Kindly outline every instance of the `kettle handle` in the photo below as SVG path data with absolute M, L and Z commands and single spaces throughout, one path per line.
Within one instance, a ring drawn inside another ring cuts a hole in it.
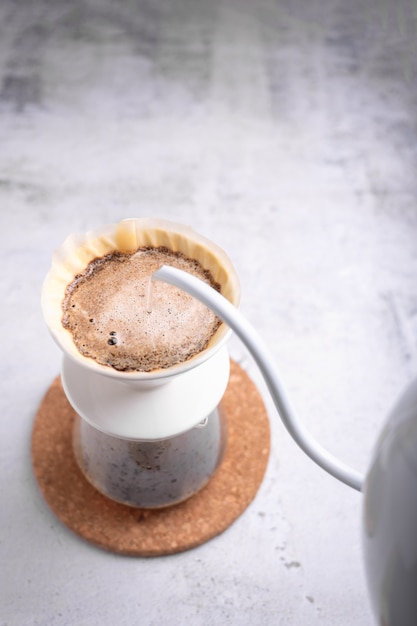
M 152 275 L 152 280 L 159 280 L 177 286 L 202 302 L 235 332 L 252 355 L 262 374 L 280 417 L 289 433 L 302 450 L 316 463 L 331 475 L 352 488 L 361 491 L 364 480 L 360 474 L 336 458 L 319 444 L 315 440 L 300 422 L 290 403 L 277 373 L 276 368 L 266 345 L 258 333 L 234 305 L 218 292 L 206 283 L 186 272 L 170 266 L 163 266 Z

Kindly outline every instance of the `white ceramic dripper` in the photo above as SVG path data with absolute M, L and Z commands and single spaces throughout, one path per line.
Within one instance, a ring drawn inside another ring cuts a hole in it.
M 222 323 L 204 350 L 187 360 L 167 368 L 148 372 L 115 370 L 81 354 L 73 342 L 72 335 L 62 324 L 62 305 L 67 287 L 94 259 L 116 251 L 127 253 L 134 252 L 140 247 L 164 247 L 200 262 L 204 269 L 208 270 L 226 298 L 235 306 L 239 303 L 240 292 L 238 278 L 230 260 L 223 250 L 188 227 L 163 220 L 147 219 L 130 219 L 81 235 L 71 235 L 54 254 L 52 266 L 44 282 L 42 293 L 42 308 L 48 328 L 64 354 L 61 378 L 66 396 L 78 415 L 74 429 L 74 450 L 79 466 L 90 481 L 107 496 L 133 506 L 154 508 L 174 503 L 189 497 L 205 484 L 219 465 L 225 446 L 226 434 L 222 416 L 218 406 L 228 383 L 230 364 L 226 343 L 231 332 Z

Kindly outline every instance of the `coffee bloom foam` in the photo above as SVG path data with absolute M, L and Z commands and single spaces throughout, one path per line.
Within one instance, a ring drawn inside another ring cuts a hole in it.
M 210 284 L 214 288 L 221 289 L 199 262 L 185 257 L 179 252 L 173 252 L 164 247 L 152 248 L 141 248 L 133 254 L 112 253 L 92 261 L 87 267 L 67 288 L 67 293 L 63 303 L 63 325 L 72 333 L 74 342 L 81 354 L 118 370 L 150 371 L 169 367 L 189 359 L 205 348 L 221 323 L 210 310 L 188 294 L 168 284 L 151 281 L 152 274 L 163 265 L 170 265 L 188 272 Z

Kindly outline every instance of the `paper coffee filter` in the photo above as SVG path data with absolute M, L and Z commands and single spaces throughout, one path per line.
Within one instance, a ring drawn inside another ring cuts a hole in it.
M 52 263 L 43 285 L 41 300 L 43 314 L 48 327 L 53 337 L 66 353 L 84 365 L 105 374 L 118 377 L 143 378 L 154 378 L 158 372 L 119 372 L 81 355 L 73 342 L 71 333 L 62 326 L 62 305 L 67 287 L 78 274 L 82 273 L 91 261 L 114 251 L 130 253 L 144 246 L 155 247 L 164 246 L 175 252 L 180 252 L 187 257 L 199 261 L 205 270 L 209 270 L 215 281 L 221 285 L 221 293 L 237 307 L 240 299 L 240 290 L 238 278 L 231 261 L 223 249 L 194 231 L 191 227 L 160 219 L 140 218 L 126 219 L 117 224 L 110 224 L 83 234 L 71 234 L 53 254 Z M 161 371 L 161 376 L 167 375 L 170 370 L 178 371 L 195 365 L 197 360 L 204 360 L 206 352 L 222 341 L 228 329 L 223 323 L 212 338 L 207 348 L 187 361 Z
M 118 224 L 116 238 L 118 249 L 127 252 L 135 252 L 139 247 L 146 246 L 155 247 L 164 246 L 175 252 L 181 252 L 189 258 L 198 260 L 204 268 L 210 271 L 215 281 L 220 284 L 222 294 L 234 304 L 238 306 L 240 295 L 239 284 L 235 270 L 229 258 L 223 250 L 208 239 L 197 233 L 190 227 L 173 223 L 166 220 L 146 219 L 128 219 Z

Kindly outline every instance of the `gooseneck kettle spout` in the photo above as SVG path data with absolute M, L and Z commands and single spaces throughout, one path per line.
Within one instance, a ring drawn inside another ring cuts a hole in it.
M 208 307 L 227 325 L 231 328 L 244 344 L 253 357 L 262 374 L 280 417 L 289 433 L 302 450 L 316 463 L 330 474 L 347 485 L 359 491 L 362 490 L 364 479 L 358 472 L 346 465 L 331 454 L 319 444 L 315 440 L 299 420 L 287 396 L 277 372 L 276 367 L 266 345 L 258 333 L 234 305 L 218 292 L 200 279 L 196 278 L 188 273 L 170 266 L 163 266 L 152 275 L 152 280 L 159 280 L 173 285 L 187 292 L 202 302 Z

